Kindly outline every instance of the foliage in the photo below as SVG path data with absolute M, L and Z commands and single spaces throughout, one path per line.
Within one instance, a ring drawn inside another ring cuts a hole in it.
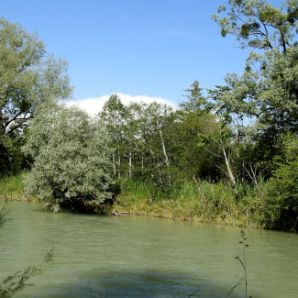
M 284 156 L 281 156 L 283 162 L 277 161 L 280 165 L 275 171 L 273 176 L 270 180 L 268 186 L 266 202 L 266 225 L 271 228 L 277 228 L 285 230 L 298 231 L 298 154 L 298 138 L 289 134 L 283 141 Z
M 31 286 L 34 284 L 28 282 L 35 276 L 42 273 L 42 270 L 43 266 L 52 260 L 54 253 L 54 248 L 51 248 L 48 253 L 44 256 L 43 261 L 40 265 L 30 266 L 27 267 L 23 270 L 18 271 L 8 276 L 1 282 L 0 283 L 0 297 L 3 298 L 9 298 L 15 296 L 15 294 L 23 290 L 26 287 Z
M 229 0 L 229 7 L 221 6 L 218 13 L 214 18 L 221 28 L 224 36 L 228 34 L 236 35 L 238 39 L 243 45 L 259 49 L 259 51 L 251 52 L 247 60 L 246 66 L 242 75 L 230 74 L 226 76 L 226 85 L 217 87 L 210 91 L 210 98 L 214 101 L 213 109 L 224 118 L 226 123 L 232 124 L 238 143 L 249 136 L 247 130 L 255 127 L 255 133 L 250 136 L 250 155 L 255 157 L 253 163 L 246 163 L 245 168 L 252 168 L 256 174 L 258 168 L 261 174 L 267 178 L 271 176 L 274 169 L 273 160 L 275 156 L 280 154 L 279 140 L 281 135 L 288 131 L 297 132 L 298 103 L 297 98 L 298 61 L 297 56 L 297 1 L 288 0 L 284 9 L 278 9 L 262 0 L 247 0 L 239 1 Z M 248 127 L 247 123 L 252 124 Z
M 28 142 L 24 148 L 25 152 L 33 157 L 34 161 L 33 167 L 27 178 L 27 189 L 29 193 L 36 196 L 51 208 L 58 209 L 61 207 L 80 210 L 88 210 L 92 212 L 103 212 L 102 205 L 104 201 L 112 198 L 112 194 L 109 189 L 112 182 L 111 175 L 111 164 L 109 160 L 110 151 L 107 145 L 108 139 L 105 131 L 100 124 L 89 119 L 87 114 L 81 111 L 74 109 L 69 109 L 62 107 L 49 107 L 45 104 L 38 114 L 32 121 L 28 138 Z
M 7 199 L 22 199 L 24 196 L 24 188 L 23 179 L 25 176 L 25 174 L 21 174 L 17 175 L 4 177 L 0 179 L 0 198 Z
M 54 252 L 54 248 L 51 248 L 45 256 L 44 256 L 42 264 L 35 266 L 29 266 L 22 270 L 16 272 L 8 276 L 0 282 L 0 298 L 9 298 L 15 296 L 16 293 L 19 292 L 28 286 L 33 286 L 27 282 L 32 278 L 32 277 L 42 272 L 42 267 L 46 264 L 52 260 Z M 0 207 L 0 225 L 7 220 L 8 210 L 5 205 Z
M 244 282 L 245 298 L 252 298 L 252 296 L 248 294 L 248 282 L 247 267 L 247 263 L 246 250 L 249 246 L 248 242 L 247 244 L 248 239 L 247 235 L 245 231 L 241 230 L 241 239 L 239 242 L 240 246 L 241 245 L 243 252 L 241 258 L 240 256 L 236 256 L 235 259 L 238 261 L 242 268 L 243 272 L 243 276 L 240 280 L 240 281 L 235 284 L 230 290 L 226 296 L 227 297 L 229 297 L 236 288 L 243 282 Z
M 190 102 L 186 101 L 180 110 L 174 111 L 168 106 L 155 103 L 148 104 L 140 103 L 134 103 L 124 107 L 121 101 L 116 95 L 112 95 L 105 105 L 100 117 L 105 124 L 109 132 L 111 141 L 110 146 L 114 149 L 112 155 L 114 174 L 117 178 L 126 177 L 133 179 L 136 177 L 149 181 L 157 186 L 160 185 L 160 190 L 167 191 L 166 189 L 171 187 L 175 179 L 187 176 L 191 178 L 194 175 L 211 176 L 216 177 L 215 171 L 211 168 L 219 161 L 211 159 L 207 150 L 210 146 L 202 148 L 198 145 L 202 134 L 209 134 L 218 129 L 218 125 L 214 116 L 203 109 L 206 99 L 195 90 L 189 89 Z M 190 88 L 199 88 L 197 84 Z M 198 106 L 194 103 L 199 99 Z
M 118 196 L 116 209 L 120 211 L 127 211 L 133 214 L 141 214 L 174 219 L 176 220 L 199 221 L 223 223 L 235 225 L 255 227 L 262 227 L 264 218 L 262 213 L 264 213 L 263 200 L 260 195 L 264 190 L 265 186 L 261 185 L 259 191 L 249 185 L 237 185 L 236 191 L 230 187 L 230 185 L 222 182 L 212 183 L 202 180 L 192 180 L 194 181 L 185 180 L 174 184 L 170 192 L 164 193 L 159 193 L 155 200 L 151 200 L 151 192 L 155 190 L 154 185 L 144 182 L 133 180 L 123 180 L 121 183 L 121 194 Z
M 51 56 L 47 54 L 44 44 L 39 40 L 35 34 L 27 33 L 20 25 L 12 24 L 4 19 L 0 19 L 0 126 L 0 162 L 1 164 L 0 175 L 19 170 L 23 160 L 20 151 L 20 147 L 23 143 L 23 130 L 28 124 L 28 120 L 32 118 L 37 107 L 40 103 L 69 96 L 71 90 L 66 72 L 66 65 L 64 61 L 55 59 Z
M 120 198 L 122 206 L 135 209 L 139 208 L 145 213 L 166 213 L 169 217 L 186 219 L 199 218 L 203 220 L 297 230 L 297 161 L 286 148 L 297 146 L 298 93 L 297 0 L 288 0 L 280 10 L 264 0 L 229 0 L 227 6 L 221 6 L 214 18 L 219 25 L 223 36 L 234 34 L 242 46 L 253 50 L 248 57 L 242 74 L 227 74 L 224 85 L 205 91 L 197 80 L 186 89 L 185 101 L 176 108 L 154 102 L 149 104 L 141 102 L 124 105 L 116 94 L 111 96 L 96 119 L 90 120 L 84 113 L 58 106 L 54 98 L 66 97 L 70 91 L 64 64 L 48 56 L 42 43 L 34 36 L 25 32 L 20 26 L 10 24 L 4 20 L 0 22 L 0 58 L 5 62 L 0 67 L 1 86 L 0 90 L 1 106 L 0 159 L 2 172 L 13 172 L 33 166 L 28 178 L 28 190 L 54 209 L 61 207 L 78 210 L 102 212 L 102 203 L 107 200 L 114 201 L 112 179 L 118 179 L 122 187 Z M 5 195 L 10 192 L 9 178 L 0 181 Z M 25 143 L 26 160 L 19 149 Z M 284 135 L 289 132 L 292 136 L 285 140 Z
M 9 298 L 14 296 L 18 292 L 22 290 L 27 286 L 33 285 L 26 283 L 34 276 L 41 273 L 43 265 L 44 265 L 52 260 L 54 251 L 54 248 L 51 248 L 48 253 L 44 256 L 42 264 L 35 266 L 29 266 L 22 270 L 16 272 L 8 276 L 0 282 L 0 298 Z M 7 221 L 7 217 L 8 211 L 6 205 L 0 206 L 0 225 L 6 221 Z
M 171 117 L 172 109 L 168 106 L 155 103 L 150 104 L 138 103 L 140 104 L 132 103 L 125 107 L 116 95 L 112 95 L 104 107 L 100 114 L 100 118 L 105 124 L 110 135 L 110 146 L 114 149 L 112 153 L 112 157 L 114 173 L 118 178 L 125 177 L 131 178 L 136 175 L 150 177 L 156 168 L 161 169 L 165 167 L 169 167 L 170 163 L 168 154 L 165 131 L 168 123 L 172 121 Z
M 202 92 L 202 88 L 200 88 L 200 85 L 198 81 L 194 81 L 189 88 L 189 89 L 184 90 L 186 91 L 186 95 L 187 101 L 180 104 L 181 109 L 190 112 L 206 111 L 207 102 L 206 97 L 203 96 Z
M 280 49 L 285 53 L 288 47 L 295 35 L 297 28 L 298 15 L 297 0 L 287 0 L 284 9 L 279 9 L 263 0 L 228 0 L 229 6 L 221 5 L 218 9 L 218 13 L 212 17 L 219 24 L 222 36 L 226 36 L 230 34 L 236 36 L 243 46 L 248 46 L 254 48 L 267 50 L 276 49 Z

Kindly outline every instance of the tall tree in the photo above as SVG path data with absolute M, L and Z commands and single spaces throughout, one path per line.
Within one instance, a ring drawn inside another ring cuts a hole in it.
M 298 5 L 297 0 L 287 0 L 284 7 L 281 10 L 275 7 L 264 0 L 228 0 L 229 6 L 221 5 L 218 9 L 218 13 L 212 17 L 220 26 L 222 36 L 233 35 L 240 41 L 241 45 L 259 49 L 268 50 L 276 49 L 280 50 L 285 54 L 293 39 L 297 33 L 298 11 Z
M 124 137 L 125 133 L 124 129 L 126 113 L 126 108 L 121 101 L 119 97 L 115 94 L 112 94 L 108 100 L 105 104 L 101 113 L 99 114 L 100 118 L 105 124 L 110 135 L 110 139 L 111 143 L 110 145 L 113 149 L 112 154 L 113 168 L 114 176 L 120 178 L 122 174 L 122 161 L 123 163 L 122 145 L 124 141 Z
M 189 88 L 184 91 L 186 91 L 186 95 L 187 101 L 181 104 L 180 106 L 182 110 L 187 111 L 195 112 L 196 111 L 205 111 L 207 102 L 206 98 L 202 95 L 202 89 L 198 81 L 194 81 Z
M 237 119 L 238 123 L 232 127 L 238 131 L 235 135 L 239 142 L 239 136 L 243 138 L 247 135 L 245 126 L 255 122 L 257 130 L 250 143 L 256 143 L 258 148 L 255 152 L 261 168 L 265 175 L 270 175 L 273 157 L 279 153 L 278 141 L 281 135 L 289 131 L 297 134 L 298 100 L 298 73 L 297 20 L 298 14 L 297 1 L 288 0 L 283 8 L 279 9 L 262 0 L 246 0 L 240 1 L 230 0 L 228 7 L 220 6 L 218 13 L 214 18 L 221 28 L 222 35 L 235 35 L 242 45 L 255 49 L 250 54 L 247 60 L 246 66 L 242 75 L 230 74 L 226 76 L 226 86 L 218 86 L 210 92 L 210 96 L 215 102 L 215 110 L 223 115 L 227 121 L 234 124 Z
M 12 24 L 3 19 L 0 19 L 0 157 L 2 166 L 0 171 L 6 167 L 7 170 L 11 169 L 11 165 L 16 156 L 10 148 L 17 148 L 16 140 L 23 136 L 23 129 L 28 125 L 28 121 L 33 117 L 36 109 L 39 104 L 49 100 L 54 100 L 67 97 L 71 93 L 71 89 L 66 71 L 66 63 L 61 60 L 57 60 L 52 56 L 47 54 L 44 44 L 38 39 L 36 35 L 27 33 L 20 25 Z

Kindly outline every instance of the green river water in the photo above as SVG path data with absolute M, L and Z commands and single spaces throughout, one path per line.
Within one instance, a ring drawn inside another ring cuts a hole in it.
M 31 264 L 39 264 L 46 253 L 51 247 L 55 247 L 54 260 L 44 268 L 43 273 L 32 280 L 34 285 L 19 293 L 16 297 L 72 297 L 215 297 L 225 297 L 230 288 L 243 276 L 240 266 L 235 259 L 235 255 L 241 255 L 241 250 L 239 245 L 240 229 L 231 227 L 202 224 L 179 223 L 159 219 L 136 217 L 103 217 L 62 213 L 54 214 L 43 211 L 40 205 L 14 202 L 9 203 L 11 220 L 0 227 L 0 279 Z M 247 251 L 249 290 L 253 297 L 272 298 L 298 298 L 298 236 L 293 234 L 258 230 L 247 230 L 250 246 Z M 244 297 L 241 287 L 231 297 Z M 191 296 L 195 291 L 197 295 Z

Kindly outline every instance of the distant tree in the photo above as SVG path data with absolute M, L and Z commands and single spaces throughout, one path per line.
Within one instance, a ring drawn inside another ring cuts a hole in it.
M 114 168 L 114 175 L 117 173 L 118 178 L 122 177 L 133 178 L 134 174 L 143 175 L 150 175 L 157 164 L 168 167 L 170 164 L 164 132 L 167 120 L 172 111 L 170 107 L 166 105 L 162 105 L 155 102 L 150 104 L 141 103 L 131 103 L 125 107 L 117 95 L 112 95 L 106 103 L 100 115 L 100 119 L 104 122 L 110 135 L 110 147 L 113 148 L 112 157 Z
M 186 96 L 187 100 L 181 104 L 179 110 L 176 111 L 175 120 L 172 126 L 172 137 L 175 141 L 172 146 L 175 148 L 170 158 L 172 158 L 178 166 L 183 176 L 189 178 L 205 178 L 215 180 L 219 178 L 220 169 L 222 164 L 218 146 L 211 142 L 206 141 L 210 135 L 216 133 L 220 128 L 218 120 L 210 111 L 210 104 L 207 98 L 203 94 L 198 81 L 194 81 L 186 91 Z
M 163 162 L 165 166 L 169 167 L 171 162 L 169 158 L 167 145 L 165 141 L 165 137 L 164 132 L 167 122 L 172 112 L 172 108 L 170 106 L 159 104 L 155 102 L 152 103 L 148 105 L 145 113 L 147 121 L 148 128 L 151 129 L 151 133 L 155 134 L 157 137 L 157 143 L 158 141 L 157 148 L 162 150 Z
M 112 94 L 104 106 L 102 112 L 100 112 L 99 117 L 105 125 L 110 137 L 110 147 L 114 149 L 111 152 L 112 156 L 113 170 L 114 177 L 120 178 L 122 175 L 123 151 L 123 147 L 125 135 L 125 130 L 127 110 L 119 98 L 116 94 Z
M 108 146 L 108 138 L 107 133 L 102 126 L 89 119 L 87 114 L 79 110 L 60 107 L 49 107 L 45 105 L 40 108 L 36 117 L 32 120 L 27 143 L 24 148 L 25 152 L 33 157 L 34 163 L 31 171 L 28 176 L 27 183 L 27 189 L 31 194 L 36 196 L 49 207 L 59 211 L 60 207 L 72 210 L 77 210 L 101 213 L 105 211 L 104 206 L 105 201 L 113 198 L 110 189 L 112 182 L 112 165 L 110 161 L 110 150 Z
M 189 88 L 189 89 L 184 90 L 186 91 L 186 95 L 187 101 L 180 104 L 181 109 L 185 111 L 190 111 L 195 112 L 202 111 L 206 111 L 206 106 L 207 102 L 206 98 L 202 94 L 202 88 L 200 88 L 200 85 L 198 81 L 194 81 Z
M 0 19 L 0 161 L 1 165 L 0 174 L 12 170 L 17 166 L 20 153 L 19 147 L 23 136 L 23 130 L 28 124 L 28 120 L 32 118 L 37 107 L 41 103 L 51 100 L 55 100 L 69 96 L 71 90 L 68 77 L 66 73 L 66 63 L 61 60 L 57 60 L 52 56 L 47 54 L 43 43 L 38 39 L 36 35 L 27 33 L 20 25 L 12 24 L 3 19 Z

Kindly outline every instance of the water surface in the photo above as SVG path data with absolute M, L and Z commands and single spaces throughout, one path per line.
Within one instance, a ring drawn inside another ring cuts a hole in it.
M 122 217 L 102 217 L 62 213 L 55 214 L 44 212 L 39 205 L 14 202 L 9 204 L 11 220 L 0 227 L 0 278 L 32 264 L 39 264 L 43 257 L 50 248 L 55 246 L 55 255 L 53 261 L 45 267 L 42 274 L 33 279 L 34 285 L 19 293 L 16 297 L 50 297 L 54 298 L 99 297 L 187 297 L 194 293 L 194 297 L 224 297 L 229 290 L 242 276 L 241 268 L 235 259 L 235 255 L 241 255 L 241 250 L 239 245 L 240 229 L 231 227 L 202 224 L 176 223 L 172 221 L 158 219 Z M 249 243 L 248 254 L 249 289 L 253 297 L 270 298 L 298 298 L 298 236 L 293 234 L 256 230 L 248 230 Z M 241 286 L 231 297 L 244 297 Z

